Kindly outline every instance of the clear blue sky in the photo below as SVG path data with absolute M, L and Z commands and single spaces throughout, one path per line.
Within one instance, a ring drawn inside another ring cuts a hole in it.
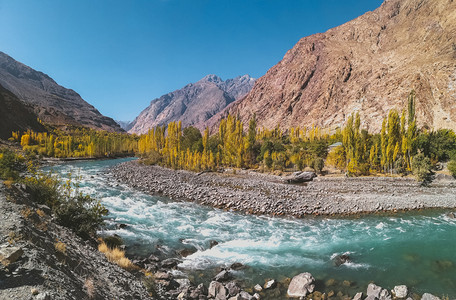
M 0 0 L 0 49 L 17 60 L 49 75 L 58 83 L 79 93 L 87 101 L 96 107 L 104 114 L 119 120 L 131 120 L 155 98 L 196 81 L 208 74 L 216 74 L 225 79 L 247 74 L 257 78 L 265 74 L 267 70 L 281 60 L 284 54 L 301 38 L 341 24 L 381 5 L 381 0 L 191 0 L 130 0 L 118 1 L 96 0 Z

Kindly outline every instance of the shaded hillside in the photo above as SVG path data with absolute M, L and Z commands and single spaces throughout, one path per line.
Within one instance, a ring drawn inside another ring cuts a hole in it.
M 278 124 L 282 127 L 316 125 L 333 128 L 341 125 L 352 112 L 359 111 L 365 126 L 372 130 L 379 130 L 383 118 L 390 109 L 395 108 L 401 110 L 406 107 L 407 96 L 412 89 L 416 89 L 417 101 L 416 106 L 419 126 L 425 125 L 436 128 L 456 128 L 456 1 L 446 0 L 439 1 L 423 0 L 392 0 L 384 2 L 377 10 L 365 14 L 354 20 L 325 32 L 302 38 L 292 49 L 288 51 L 280 62 L 269 70 L 264 76 L 257 80 L 253 89 L 246 97 L 234 103 L 222 114 L 212 119 L 209 123 L 214 124 L 227 112 L 240 116 L 245 123 L 255 113 L 260 126 L 271 128 Z
M 145 133 L 151 128 L 174 121 L 182 121 L 183 127 L 193 125 L 202 128 L 204 123 L 213 116 L 224 109 L 227 105 L 247 94 L 253 86 L 255 80 L 248 75 L 241 76 L 224 81 L 219 77 L 215 75 L 209 75 L 194 83 L 188 84 L 183 88 L 167 94 L 151 101 L 150 105 L 144 110 L 140 114 L 130 125 L 129 133 Z
M 26 103 L 31 105 L 40 119 L 47 123 L 57 125 L 81 125 L 96 129 L 101 129 L 111 131 L 123 131 L 115 121 L 108 117 L 104 116 L 95 108 L 84 100 L 74 91 L 63 87 L 59 85 L 51 78 L 45 74 L 35 70 L 19 62 L 2 52 L 0 52 L 0 84 L 17 96 L 21 100 Z
M 33 112 L 31 107 L 28 106 L 23 103 L 13 94 L 0 85 L 0 139 L 7 139 L 12 136 L 12 131 L 18 131 L 22 132 L 29 129 L 41 132 L 45 131 L 44 126 L 38 122 L 37 117 Z

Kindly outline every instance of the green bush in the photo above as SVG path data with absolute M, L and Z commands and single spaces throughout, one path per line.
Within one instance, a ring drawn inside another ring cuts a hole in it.
M 70 228 L 78 235 L 84 239 L 87 239 L 96 234 L 96 231 L 104 224 L 103 216 L 107 215 L 108 211 L 99 201 L 87 195 L 78 194 L 80 195 L 69 198 L 61 202 L 59 206 L 54 209 L 55 215 L 58 223 L 63 226 Z
M 23 179 L 31 196 L 32 201 L 49 206 L 55 214 L 57 223 L 73 230 L 78 235 L 84 239 L 87 239 L 94 235 L 98 229 L 102 226 L 104 222 L 103 217 L 109 212 L 99 201 L 89 196 L 81 194 L 77 191 L 78 185 L 77 181 L 71 177 L 62 183 L 60 178 L 50 173 L 43 173 L 39 172 L 31 176 Z
M 25 159 L 21 156 L 6 148 L 0 148 L 0 179 L 4 179 L 4 180 L 8 179 L 17 180 L 19 177 L 19 173 L 26 170 Z
M 453 177 L 456 177 L 456 160 L 454 159 L 450 161 L 447 166 L 448 170 L 449 170 Z
M 321 172 L 324 167 L 324 160 L 322 158 L 318 157 L 319 158 L 314 159 L 311 163 L 312 168 L 314 169 L 316 173 L 321 173 Z
M 423 153 L 419 153 L 413 157 L 412 164 L 412 171 L 418 181 L 424 181 L 428 180 L 430 175 L 431 175 L 431 171 L 432 165 L 430 160 L 428 156 L 427 158 Z

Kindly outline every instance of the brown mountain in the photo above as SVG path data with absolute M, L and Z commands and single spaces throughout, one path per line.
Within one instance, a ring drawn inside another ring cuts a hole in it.
M 391 108 L 401 109 L 406 108 L 407 96 L 413 88 L 416 92 L 416 106 L 419 126 L 425 125 L 435 128 L 456 128 L 456 0 L 387 0 L 374 12 L 368 12 L 356 19 L 328 31 L 303 38 L 290 50 L 286 53 L 282 60 L 257 81 L 251 92 L 244 98 L 232 104 L 222 113 L 208 122 L 214 124 L 220 117 L 228 112 L 238 115 L 246 122 L 255 112 L 260 125 L 271 128 L 279 124 L 283 127 L 316 125 L 333 128 L 341 125 L 351 113 L 359 111 L 365 126 L 372 130 L 378 130 L 381 126 L 382 119 Z
M 127 132 L 134 133 L 145 133 L 151 128 L 165 124 L 174 121 L 182 121 L 183 128 L 191 125 L 202 128 L 204 123 L 213 116 L 221 111 L 229 104 L 247 94 L 253 86 L 255 80 L 248 75 L 241 76 L 224 81 L 219 77 L 215 75 L 208 75 L 195 83 L 188 84 L 183 88 L 162 96 L 160 98 L 152 100 L 149 106 L 141 112 L 139 116 L 129 125 L 131 129 Z
M 57 84 L 54 80 L 44 73 L 35 70 L 19 62 L 2 52 L 0 52 L 0 85 L 10 91 L 26 104 L 30 104 L 40 119 L 47 123 L 55 125 L 81 125 L 96 129 L 101 129 L 111 131 L 123 131 L 115 121 L 108 117 L 103 116 L 100 112 L 91 105 L 85 101 L 74 91 L 63 87 Z
M 23 132 L 29 129 L 40 132 L 45 131 L 44 126 L 38 122 L 37 117 L 33 112 L 32 108 L 28 106 L 21 101 L 13 94 L 0 85 L 0 139 L 7 139 L 12 136 L 12 131 L 18 131 Z

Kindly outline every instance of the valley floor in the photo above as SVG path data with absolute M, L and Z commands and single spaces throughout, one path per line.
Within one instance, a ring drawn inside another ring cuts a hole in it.
M 353 178 L 320 176 L 308 183 L 297 185 L 283 184 L 279 176 L 267 175 L 252 171 L 242 171 L 235 174 L 226 172 L 222 173 L 205 173 L 199 174 L 191 172 L 144 165 L 137 161 L 131 161 L 120 165 L 111 170 L 112 174 L 119 180 L 135 188 L 151 194 L 161 194 L 176 200 L 193 201 L 202 204 L 228 210 L 240 211 L 253 214 L 289 216 L 301 218 L 307 215 L 346 215 L 382 212 L 391 212 L 429 208 L 456 208 L 456 180 L 449 176 L 440 175 L 428 186 L 424 187 L 411 178 L 389 177 L 375 177 Z

